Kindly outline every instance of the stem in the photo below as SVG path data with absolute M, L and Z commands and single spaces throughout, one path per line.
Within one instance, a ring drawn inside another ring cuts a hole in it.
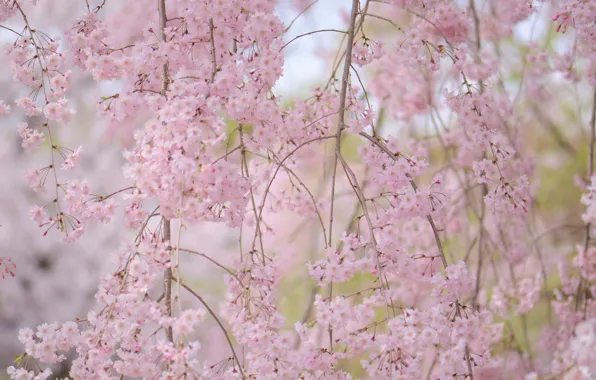
M 341 153 L 341 136 L 342 132 L 345 128 L 345 115 L 346 97 L 349 80 L 352 57 L 352 50 L 354 38 L 354 31 L 358 5 L 358 0 L 353 0 L 350 23 L 347 35 L 347 46 L 345 55 L 344 68 L 342 78 L 342 84 L 339 96 L 338 123 L 337 131 L 335 137 L 336 142 L 335 147 L 335 154 L 332 178 L 331 191 L 330 219 L 329 224 L 329 236 L 328 245 L 332 247 L 332 230 L 334 213 L 335 191 L 337 168 L 339 157 Z
M 335 137 L 336 142 L 331 187 L 331 197 L 329 225 L 328 246 L 332 246 L 333 226 L 335 195 L 336 180 L 338 161 L 341 154 L 341 136 L 342 132 L 345 128 L 345 117 L 346 97 L 349 80 L 352 57 L 352 51 L 354 40 L 356 18 L 358 12 L 359 0 L 353 0 L 349 25 L 347 33 L 347 44 L 344 63 L 341 88 L 339 98 L 338 121 L 337 131 Z M 328 329 L 330 350 L 333 350 L 333 332 L 330 324 Z M 328 289 L 328 296 L 330 300 L 333 295 L 333 283 L 330 281 Z
M 193 250 L 185 248 L 180 248 L 180 251 L 185 252 L 199 256 L 203 257 L 225 271 L 236 279 L 242 287 L 246 287 L 244 285 L 236 273 L 235 273 L 225 266 L 220 263 L 209 256 L 203 253 Z
M 171 300 L 172 288 L 171 284 L 172 278 L 172 271 L 171 266 L 165 270 L 164 277 L 164 300 L 166 308 L 166 314 L 171 317 L 172 315 L 172 304 Z M 164 218 L 163 221 L 163 239 L 168 245 L 167 249 L 171 252 L 171 246 L 170 242 L 171 238 L 171 228 L 170 221 Z M 165 330 L 168 341 L 173 342 L 173 332 L 172 327 L 166 327 Z
M 239 137 L 241 149 L 241 171 L 243 175 L 247 180 L 249 184 L 250 199 L 252 206 L 255 219 L 256 227 L 255 234 L 253 238 L 252 249 L 254 250 L 256 242 L 257 236 L 260 244 L 261 252 L 261 256 L 263 265 L 266 265 L 266 258 L 262 234 L 261 227 L 261 214 L 257 212 L 257 207 L 254 195 L 253 186 L 250 177 L 247 161 L 247 150 L 243 140 L 243 127 L 240 122 L 238 126 Z M 264 208 L 264 202 L 262 206 Z
M 172 277 L 172 269 L 170 267 L 165 270 L 164 277 L 164 294 L 166 309 L 166 314 L 171 317 L 172 313 L 171 295 L 172 291 L 171 285 Z M 165 4 L 165 0 L 158 0 L 159 24 L 159 36 L 162 42 L 166 42 L 165 30 L 167 19 Z M 162 65 L 161 84 L 160 94 L 164 97 L 166 97 L 168 86 L 168 64 L 167 62 Z M 171 250 L 171 227 L 170 220 L 163 218 L 163 239 L 168 245 L 168 250 Z M 173 332 L 172 327 L 166 327 L 165 330 L 168 341 L 173 342 Z
M 216 54 L 214 36 L 214 25 L 212 17 L 209 21 L 210 37 L 211 46 L 212 62 L 212 73 L 210 82 L 212 83 L 214 82 L 217 71 L 217 65 Z
M 442 244 L 435 224 L 432 217 L 429 213 L 426 217 L 431 227 L 437 246 L 443 266 L 446 269 L 448 265 Z M 398 156 L 389 149 L 383 141 L 376 137 L 371 136 L 364 132 L 359 134 L 367 139 L 377 146 L 394 160 L 398 160 Z M 470 379 L 473 380 L 474 378 L 472 370 L 471 361 L 468 345 L 465 346 L 465 358 L 469 372 Z M 408 175 L 411 187 L 417 192 L 418 191 L 418 187 L 414 180 Z M 461 318 L 460 305 L 459 300 L 455 300 L 456 308 L 456 315 Z
M 214 312 L 199 294 L 197 293 L 191 288 L 184 283 L 185 282 L 180 281 L 179 283 L 190 293 L 194 296 L 200 301 L 210 314 L 215 320 L 224 334 L 231 350 L 233 356 L 238 366 L 239 371 L 243 379 L 245 376 L 241 364 L 236 353 L 232 343 L 229 337 L 227 329 L 224 327 L 221 321 Z M 172 280 L 178 282 L 177 278 L 172 278 Z
M 594 89 L 592 111 L 590 123 L 590 135 L 589 156 L 587 177 L 587 181 L 590 182 L 593 175 L 594 156 L 595 152 L 594 151 L 596 139 L 596 86 Z M 578 286 L 576 294 L 575 303 L 575 310 L 578 311 L 579 307 L 579 303 L 580 295 L 582 288 L 585 288 L 586 292 L 588 291 L 587 284 L 584 278 L 582 277 Z M 591 237 L 591 223 L 587 222 L 585 229 L 585 234 L 583 248 L 584 253 L 587 251 Z
M 481 201 L 481 212 L 479 220 L 479 230 L 478 253 L 478 264 L 476 272 L 476 280 L 473 299 L 472 302 L 474 308 L 478 308 L 478 296 L 479 296 L 483 262 L 484 234 L 485 204 L 484 199 L 488 192 L 488 187 L 486 183 L 482 183 Z M 474 24 L 476 53 L 474 58 L 476 63 L 480 63 L 479 55 L 482 47 L 481 43 L 480 28 L 480 21 L 474 0 L 469 0 L 469 7 L 473 17 Z M 484 91 L 484 85 L 482 80 L 479 81 L 480 93 L 481 95 Z M 485 159 L 486 154 L 483 154 Z
M 374 251 L 375 262 L 377 270 L 377 275 L 380 285 L 380 291 L 385 302 L 386 318 L 389 318 L 389 310 L 388 299 L 385 292 L 385 286 L 383 283 L 383 277 L 381 271 L 382 270 L 379 259 L 380 253 L 378 250 L 378 245 L 374 233 L 374 228 L 366 204 L 366 199 L 358 182 L 355 174 L 351 169 L 345 160 L 342 155 L 338 155 L 339 159 L 342 165 L 348 180 L 356 195 L 363 210 L 363 213 L 369 229 L 371 244 Z M 388 281 L 387 283 L 387 288 L 389 288 Z
M 299 38 L 323 32 L 334 32 L 339 33 L 346 34 L 346 32 L 341 30 L 333 29 L 321 29 L 319 30 L 313 31 L 301 34 L 293 38 L 282 46 L 280 49 L 280 52 L 291 43 Z

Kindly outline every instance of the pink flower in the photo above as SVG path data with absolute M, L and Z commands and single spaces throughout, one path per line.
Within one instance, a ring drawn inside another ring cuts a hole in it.
M 78 148 L 69 155 L 66 158 L 62 164 L 61 168 L 64 170 L 72 170 L 78 163 L 82 149 L 83 149 L 81 145 Z
M 45 141 L 45 137 L 43 133 L 39 131 L 33 130 L 29 128 L 27 123 L 18 123 L 18 133 L 22 140 L 22 147 L 27 150 L 32 150 L 37 148 Z
M 29 97 L 24 97 L 16 100 L 15 102 L 18 107 L 23 109 L 24 110 L 26 115 L 29 116 L 36 116 L 41 114 L 42 113 L 41 109 L 38 108 Z
M 48 103 L 44 108 L 44 112 L 45 116 L 49 119 L 57 122 L 61 124 L 65 124 L 68 123 L 71 117 L 74 113 L 73 111 L 67 108 L 67 103 L 66 99 L 62 99 L 57 102 Z
M 0 257 L 0 277 L 1 279 L 5 279 L 7 274 L 8 275 L 15 278 L 15 274 L 12 270 L 16 268 L 16 265 L 12 262 L 10 258 L 6 258 Z
M 5 116 L 9 115 L 10 111 L 10 106 L 5 104 L 3 101 L 0 101 L 0 116 Z

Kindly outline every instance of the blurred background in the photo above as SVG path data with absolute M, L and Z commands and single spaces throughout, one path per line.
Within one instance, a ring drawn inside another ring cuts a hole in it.
M 132 233 L 121 228 L 118 219 L 106 225 L 91 226 L 79 242 L 68 244 L 59 242 L 57 234 L 43 235 L 43 231 L 29 217 L 29 207 L 47 201 L 47 195 L 34 193 L 23 178 L 27 170 L 46 165 L 48 151 L 43 149 L 33 154 L 23 152 L 16 126 L 19 121 L 26 121 L 26 117 L 17 111 L 0 120 L 0 256 L 10 257 L 17 266 L 14 277 L 0 282 L 0 369 L 8 367 L 23 350 L 16 337 L 21 327 L 34 327 L 43 322 L 63 322 L 84 316 L 94 305 L 94 296 L 99 276 L 111 269 L 110 254 L 132 237 Z M 504 85 L 513 95 L 520 91 L 524 94 L 538 86 L 549 95 L 541 99 L 524 96 L 520 106 L 520 121 L 526 147 L 537 165 L 536 180 L 539 187 L 536 205 L 535 244 L 541 248 L 546 259 L 570 255 L 582 237 L 580 190 L 576 176 L 583 176 L 586 171 L 587 151 L 587 129 L 592 90 L 587 83 L 571 83 L 560 76 L 532 76 L 532 67 L 524 64 L 524 58 L 536 45 L 560 52 L 570 48 L 571 35 L 555 34 L 549 20 L 550 10 L 546 6 L 516 29 L 512 37 L 501 44 L 502 54 L 499 63 Z M 131 142 L 132 132 L 116 124 L 104 125 L 95 121 L 96 107 L 101 96 L 111 93 L 118 83 L 104 83 L 99 87 L 88 74 L 74 71 L 69 98 L 77 113 L 68 127 L 58 131 L 58 138 L 66 147 L 84 146 L 80 167 L 72 175 L 86 174 L 94 193 L 106 194 L 128 186 L 121 175 L 122 151 Z M 288 105 L 293 99 L 306 97 L 314 88 L 328 78 L 340 38 L 336 34 L 321 33 L 299 39 L 286 48 L 287 60 L 282 78 L 273 90 Z M 216 252 L 221 262 L 231 262 L 236 256 L 238 232 L 221 226 L 206 223 L 187 229 L 193 233 L 184 234 L 183 245 L 205 252 Z M 300 16 L 288 32 L 287 39 L 317 29 L 344 29 L 350 1 L 320 0 Z M 73 16 L 84 12 L 84 2 L 40 0 L 38 5 L 28 10 L 31 24 L 53 36 L 60 36 L 64 32 L 55 27 L 73 24 Z M 281 284 L 279 305 L 292 321 L 300 319 L 314 284 L 302 264 Z M 386 133 L 430 142 L 432 159 L 441 160 L 439 144 L 427 118 L 418 117 L 405 121 L 392 118 L 391 110 L 382 130 Z M 196 257 L 186 258 L 183 270 L 194 286 L 204 291 L 212 301 L 225 294 L 221 274 Z M 284 214 L 277 217 L 288 236 L 292 233 L 301 245 L 294 249 L 313 250 L 300 262 L 296 261 L 292 250 L 288 250 L 288 267 L 308 260 L 318 250 L 308 226 L 309 221 L 297 215 Z M 0 55 L 0 99 L 9 104 L 25 94 L 25 89 L 13 84 L 6 58 Z M 278 14 L 287 25 L 312 3 L 304 0 L 294 1 L 279 1 Z M 395 41 L 396 29 L 386 23 L 371 20 L 366 32 L 380 41 Z M 543 307 L 530 316 L 530 333 L 536 338 L 545 319 Z M 198 340 L 220 341 L 220 330 L 204 328 Z M 219 357 L 226 348 L 215 346 L 205 356 Z M 0 30 L 0 42 L 10 44 L 11 34 Z M 398 23 L 405 22 L 403 14 L 384 14 Z M 347 141 L 347 149 L 355 154 L 359 141 Z M 345 201 L 346 217 L 354 207 L 354 201 Z M 15 18 L 6 24 L 19 30 L 19 20 Z M 551 290 L 558 285 L 553 271 Z

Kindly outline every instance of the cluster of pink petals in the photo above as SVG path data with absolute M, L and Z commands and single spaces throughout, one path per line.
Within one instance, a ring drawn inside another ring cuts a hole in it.
M 120 223 L 134 236 L 109 255 L 114 269 L 102 275 L 94 297 L 97 305 L 78 320 L 22 329 L 18 335 L 27 356 L 46 366 L 69 361 L 69 376 L 75 379 L 352 379 L 350 365 L 370 379 L 543 378 L 587 379 L 595 372 L 593 347 L 596 341 L 596 248 L 589 246 L 589 227 L 596 222 L 596 175 L 581 198 L 588 235 L 568 267 L 561 266 L 561 287 L 546 295 L 547 274 L 530 273 L 537 244 L 531 230 L 537 190 L 535 167 L 520 130 L 525 125 L 507 91 L 500 91 L 500 57 L 486 46 L 512 38 L 515 26 L 537 13 L 532 2 L 505 0 L 489 11 L 447 0 L 394 0 L 381 3 L 397 12 L 407 8 L 408 26 L 395 41 L 380 42 L 367 38 L 370 4 L 354 0 L 342 75 L 338 65 L 328 83 L 288 106 L 274 88 L 284 73 L 286 31 L 273 0 L 182 0 L 162 2 L 159 8 L 141 1 L 128 3 L 115 10 L 104 2 L 92 7 L 67 28 L 65 42 L 34 29 L 17 1 L 0 1 L 0 22 L 12 17 L 26 23 L 21 35 L 5 48 L 14 81 L 29 91 L 13 104 L 32 121 L 16 126 L 22 147 L 31 151 L 49 145 L 46 166 L 31 169 L 25 176 L 31 188 L 47 201 L 29 209 L 30 218 L 47 234 L 58 230 L 66 243 L 79 239 L 93 224 Z M 75 65 L 101 83 L 117 83 L 117 90 L 97 101 L 97 118 L 128 137 L 121 173 L 130 186 L 99 196 L 82 174 L 87 149 L 63 146 L 54 131 L 72 127 L 75 107 L 68 97 Z M 558 33 L 574 27 L 576 55 L 586 62 L 586 73 L 564 74 L 565 78 L 596 83 L 596 0 L 554 0 Z M 300 264 L 315 285 L 304 317 L 295 321 L 282 306 L 288 284 L 298 272 L 294 252 L 308 250 L 307 245 L 285 235 L 285 216 L 297 215 L 316 228 L 317 254 Z M 544 295 L 559 323 L 545 333 L 544 356 L 535 364 L 530 341 L 502 349 L 512 329 L 512 314 L 526 324 L 526 316 L 537 308 Z M 240 236 L 232 242 L 241 251 L 230 266 L 222 264 L 224 254 L 209 255 L 182 248 L 195 226 L 218 224 Z M 448 166 L 436 172 L 433 141 L 409 141 L 379 131 L 385 110 L 398 123 L 415 125 L 423 118 L 436 129 Z M 225 291 L 214 300 L 184 277 L 183 254 L 195 253 L 224 271 Z M 523 89 L 525 96 L 544 95 L 545 75 L 569 66 L 566 55 L 552 60 L 536 46 L 528 55 L 530 79 L 541 79 Z M 46 379 L 52 375 L 48 367 L 34 371 L 18 364 L 7 369 L 11 379 Z M 355 160 L 345 154 L 345 137 L 359 139 Z M 0 277 L 14 276 L 12 260 L 0 257 Z M 353 216 L 345 209 L 340 189 L 358 202 Z M 220 335 L 217 345 L 201 334 L 211 327 Z M 223 347 L 227 352 L 220 362 L 206 358 Z M 12 116 L 12 107 L 0 101 L 0 116 Z M 194 304 L 183 301 L 181 293 L 194 295 Z M 359 288 L 350 294 L 341 287 L 355 284 Z M 126 17 L 131 27 L 114 27 Z M 311 178 L 323 171 L 323 182 Z M 468 193 L 478 189 L 476 201 Z

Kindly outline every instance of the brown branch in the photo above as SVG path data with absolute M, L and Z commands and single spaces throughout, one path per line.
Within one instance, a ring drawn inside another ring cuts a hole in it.
M 445 269 L 448 265 L 442 244 L 439 237 L 437 228 L 431 215 L 429 213 L 426 217 L 432 229 L 435 239 L 440 255 L 441 261 Z M 394 161 L 398 159 L 398 156 L 389 149 L 384 142 L 377 137 L 371 136 L 364 132 L 359 133 L 359 135 L 364 137 L 383 151 L 393 159 Z M 418 187 L 414 180 L 407 174 L 411 187 L 417 192 L 419 191 Z
M 172 270 L 169 266 L 164 273 L 164 294 L 166 309 L 166 313 L 170 318 L 172 315 L 172 309 L 171 296 L 172 290 L 171 286 L 172 278 Z M 159 36 L 162 42 L 166 42 L 165 30 L 167 19 L 165 4 L 165 0 L 158 0 L 159 26 Z M 160 92 L 163 97 L 166 97 L 168 88 L 168 64 L 167 62 L 162 65 L 161 84 L 161 90 Z M 171 253 L 171 226 L 170 221 L 164 217 L 163 220 L 163 239 L 168 245 L 168 249 Z M 173 342 L 173 331 L 171 326 L 165 328 L 165 331 L 168 341 Z
M 283 33 L 286 33 L 300 17 L 318 2 L 320 0 L 316 0 L 311 3 L 304 9 L 290 22 L 286 28 L 285 28 Z
M 253 251 L 255 246 L 257 237 L 259 238 L 259 240 L 261 251 L 261 256 L 263 265 L 266 265 L 265 251 L 264 246 L 261 228 L 261 216 L 258 212 L 254 194 L 253 185 L 250 180 L 250 176 L 247 161 L 247 156 L 246 154 L 247 150 L 243 140 L 243 127 L 241 123 L 239 123 L 238 128 L 241 151 L 242 162 L 241 163 L 241 171 L 247 180 L 249 185 L 250 198 L 252 206 L 256 224 L 255 229 L 255 233 L 252 244 Z
M 44 73 L 47 69 L 47 66 L 44 70 L 44 65 L 42 59 L 45 56 L 43 46 L 38 45 L 35 39 L 35 29 L 32 28 L 26 14 L 18 2 L 14 0 L 14 4 L 17 8 L 22 17 L 29 35 L 31 38 L 31 43 L 35 49 L 35 57 L 37 60 L 40 67 L 41 85 L 46 103 L 49 103 L 44 82 Z M 68 232 L 64 223 L 63 216 L 58 190 L 60 183 L 58 179 L 54 154 L 55 150 L 51 150 L 50 158 L 51 166 L 55 183 L 55 201 L 57 210 L 59 216 L 57 222 L 61 224 L 64 227 L 64 231 L 68 237 Z M 49 120 L 46 116 L 44 125 L 47 129 L 49 142 L 52 147 L 55 146 L 54 140 L 50 126 Z
M 220 161 L 220 160 L 225 159 L 227 160 L 228 156 L 229 156 L 236 151 L 242 148 L 240 147 L 242 146 L 238 146 L 227 152 L 222 156 L 217 159 L 210 164 L 213 165 Z
M 555 142 L 568 154 L 572 157 L 576 156 L 577 152 L 570 142 L 565 138 L 563 134 L 551 120 L 540 110 L 538 108 L 536 104 L 532 104 L 531 108 L 534 114 L 537 118 L 540 124 L 548 131 Z
M 185 252 L 189 253 L 203 257 L 217 266 L 224 270 L 236 279 L 240 284 L 243 288 L 245 287 L 239 277 L 232 271 L 209 256 L 203 253 L 194 250 L 183 248 L 179 248 L 179 250 Z
M 389 19 L 382 16 L 377 15 L 368 13 L 360 12 L 361 15 L 370 17 L 385 21 L 389 23 L 390 24 L 401 32 L 405 34 L 401 28 L 396 23 Z
M 590 183 L 593 172 L 594 159 L 595 151 L 594 153 L 596 138 L 596 86 L 594 90 L 592 110 L 590 125 L 590 134 L 589 157 L 588 165 L 587 182 Z M 588 290 L 588 285 L 585 279 L 582 277 L 578 286 L 575 298 L 575 310 L 579 310 L 579 301 L 581 290 L 584 289 L 587 294 Z M 583 251 L 586 252 L 588 248 L 591 237 L 591 223 L 587 222 L 585 229 L 585 234 L 583 247 Z M 585 301 L 585 305 L 587 305 L 587 298 Z
M 17 32 L 14 30 L 10 28 L 3 25 L 0 25 L 0 28 L 2 28 L 12 32 L 22 37 L 22 34 Z
M 347 32 L 335 29 L 319 29 L 321 30 L 317 30 L 301 34 L 293 38 L 282 46 L 279 51 L 283 51 L 285 47 L 286 47 L 291 43 L 299 38 L 323 32 L 334 32 L 339 33 L 346 34 Z
M 341 136 L 342 132 L 345 128 L 345 119 L 346 97 L 350 76 L 350 72 L 352 60 L 352 52 L 354 41 L 355 27 L 359 4 L 359 0 L 353 0 L 352 5 L 349 28 L 347 34 L 347 44 L 345 54 L 344 64 L 340 94 L 339 95 L 338 122 L 337 131 L 335 137 L 335 153 L 331 183 L 331 197 L 328 242 L 328 246 L 332 246 L 333 226 L 335 195 L 336 180 L 338 161 L 341 155 Z M 330 351 L 333 349 L 333 333 L 331 325 L 328 326 Z M 332 297 L 333 282 L 329 282 L 328 297 Z M 365 203 L 361 200 L 362 206 L 366 207 Z
M 312 287 L 308 302 L 307 307 L 304 312 L 301 319 L 301 323 L 305 324 L 314 307 L 314 302 L 317 294 L 321 288 L 317 285 Z M 353 211 L 352 215 L 349 219 L 349 223 L 344 230 L 349 231 L 354 219 L 358 216 L 359 206 L 360 208 L 360 202 L 358 201 Z M 381 108 L 378 114 L 377 125 L 380 132 L 384 124 L 385 118 L 385 112 L 384 108 Z M 294 348 L 295 350 L 300 344 L 300 339 L 298 335 L 298 339 L 295 341 Z M 337 247 L 338 251 L 342 249 L 343 241 L 340 241 Z M 365 173 L 364 177 L 366 178 L 370 167 L 366 166 Z M 365 187 L 365 183 L 363 183 L 363 187 Z
M 182 281 L 178 282 L 177 278 L 173 277 L 172 280 L 177 282 L 200 301 L 217 323 L 224 334 L 231 350 L 233 356 L 238 366 L 239 371 L 243 379 L 245 376 L 242 367 L 232 343 L 229 337 L 227 329 L 223 325 L 221 321 L 214 312 L 204 300 L 201 296 L 188 286 Z
M 103 196 L 96 196 L 96 200 L 102 202 L 100 201 L 104 201 L 120 193 L 130 190 L 133 190 L 137 187 L 135 186 L 129 186 L 131 187 L 124 188 L 113 192 L 107 195 Z
M 383 283 L 382 269 L 380 264 L 378 246 L 374 233 L 374 228 L 366 204 L 366 199 L 358 182 L 355 174 L 351 169 L 341 154 L 336 157 L 338 157 L 349 181 L 356 195 L 363 210 L 363 213 L 369 229 L 371 244 L 374 251 L 374 255 L 377 272 L 377 276 L 381 285 L 380 288 L 381 293 L 385 302 L 386 314 L 386 318 L 389 318 L 389 305 L 387 297 L 385 293 L 385 286 Z M 387 282 L 387 288 L 389 287 Z
M 448 265 L 440 237 L 432 216 L 429 213 L 426 217 L 431 227 L 440 256 L 443 266 L 446 269 Z M 386 144 L 377 137 L 371 136 L 361 131 L 360 135 L 364 137 L 380 148 L 382 150 L 394 160 L 398 160 L 398 156 L 391 151 L 386 145 Z M 465 358 L 468 369 L 468 375 L 471 380 L 474 379 L 469 349 L 466 343 L 465 352 Z M 408 176 L 410 184 L 414 191 L 418 192 L 418 186 L 408 173 Z M 460 304 L 458 299 L 455 300 L 456 310 L 456 315 L 461 318 Z
M 267 185 L 265 189 L 259 210 L 259 220 L 261 219 L 267 197 L 270 191 L 270 189 L 277 175 L 283 164 L 299 150 L 303 147 L 311 143 L 324 140 L 335 138 L 335 136 L 322 136 L 311 139 L 304 142 L 300 144 L 285 156 L 279 163 L 277 167 Z
M 358 0 L 353 0 L 352 5 L 352 9 L 350 23 L 348 31 L 347 43 L 341 89 L 339 96 L 338 121 L 337 131 L 335 135 L 336 144 L 335 145 L 335 155 L 332 178 L 331 191 L 330 217 L 329 226 L 328 246 L 332 246 L 332 231 L 334 212 L 335 190 L 337 167 L 339 157 L 341 153 L 341 135 L 345 127 L 345 114 L 347 87 L 349 82 L 350 70 L 352 59 L 352 52 L 354 37 L 354 31 L 358 5 L 359 4 Z
M 212 73 L 210 82 L 212 83 L 214 82 L 217 71 L 217 65 L 216 54 L 214 36 L 214 25 L 212 17 L 209 21 L 210 40 L 211 44 L 212 64 Z
M 274 160 L 270 158 L 258 153 L 253 153 L 257 156 L 270 161 L 274 162 L 283 168 L 287 173 L 295 178 L 306 192 L 309 196 L 312 202 L 320 224 L 322 229 L 323 234 L 324 242 L 327 248 L 326 228 L 325 227 L 322 216 L 318 208 L 315 197 L 310 190 L 306 185 L 295 172 L 282 163 L 279 163 L 279 159 L 276 157 L 275 153 L 271 152 L 273 156 Z M 296 188 L 296 186 L 292 183 Z

